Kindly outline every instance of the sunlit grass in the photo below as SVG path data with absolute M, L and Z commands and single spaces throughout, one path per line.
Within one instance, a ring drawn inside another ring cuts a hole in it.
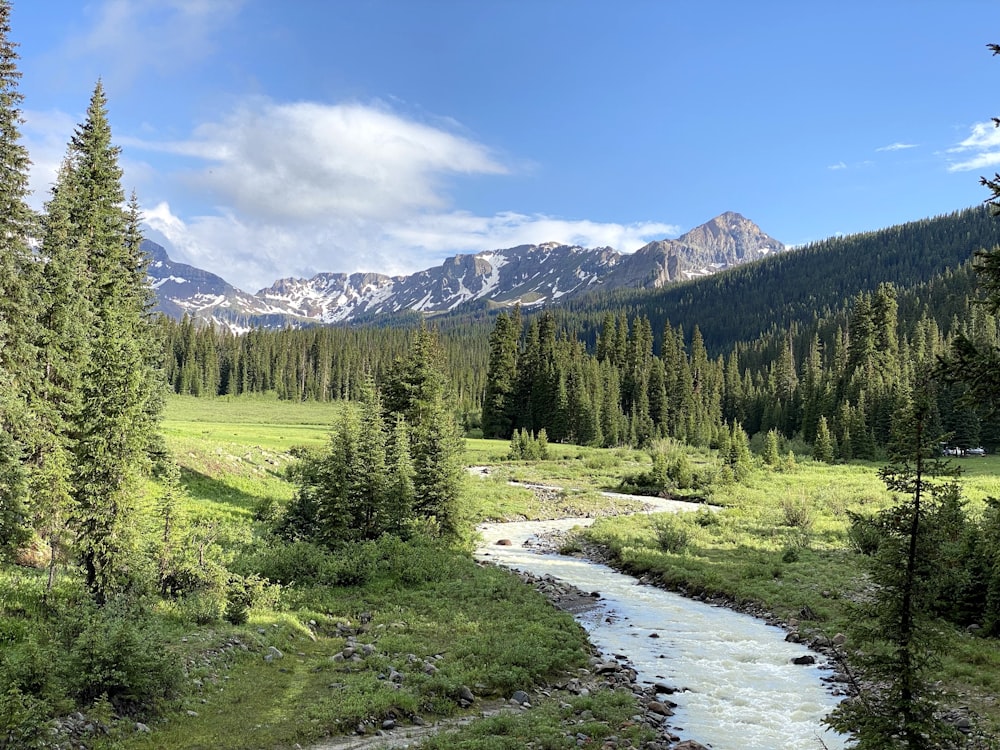
M 191 664 L 192 692 L 151 734 L 113 738 L 115 748 L 228 748 L 304 746 L 325 735 L 350 733 L 358 723 L 392 715 L 446 715 L 458 710 L 453 694 L 461 684 L 478 686 L 475 691 L 500 697 L 581 665 L 586 653 L 580 628 L 507 573 L 474 565 L 463 550 L 454 550 L 428 566 L 437 572 L 423 581 L 416 562 L 407 566 L 407 584 L 383 570 L 361 586 L 318 586 L 300 582 L 282 588 L 276 600 L 253 609 L 247 626 L 193 625 L 180 609 L 163 604 L 158 611 L 172 644 Z M 864 585 L 856 555 L 847 547 L 848 512 L 875 512 L 892 500 L 877 475 L 878 464 L 825 465 L 802 457 L 792 471 L 757 469 L 745 483 L 710 487 L 705 499 L 725 509 L 671 517 L 683 543 L 675 550 L 663 549 L 668 536 L 660 514 L 601 519 L 587 535 L 612 550 L 627 569 L 689 593 L 720 594 L 739 602 L 752 602 L 782 618 L 810 616 L 802 625 L 829 636 L 847 629 L 850 613 L 846 605 Z M 181 467 L 185 510 L 200 519 L 215 520 L 234 533 L 220 536 L 230 558 L 249 542 L 251 518 L 263 506 L 288 502 L 295 490 L 285 477 L 296 447 L 324 445 L 342 407 L 337 404 L 293 404 L 265 398 L 239 399 L 170 398 L 163 427 L 169 448 Z M 541 462 L 507 462 L 507 441 L 466 440 L 465 464 L 491 466 L 490 476 L 465 478 L 462 498 L 470 521 L 548 517 L 630 510 L 599 494 L 618 488 L 624 478 L 650 469 L 650 455 L 646 451 L 550 445 L 551 458 Z M 1000 690 L 1000 650 L 993 641 L 950 631 L 941 669 L 943 682 L 967 703 L 991 716 L 995 710 L 987 698 Z M 550 746 L 558 748 L 566 710 L 555 703 L 523 717 L 503 717 L 428 741 L 427 747 L 522 747 L 528 738 L 552 737 Z M 986 496 L 1000 496 L 1000 456 L 954 460 L 963 470 L 962 487 L 974 511 Z M 370 629 L 358 638 L 377 647 L 363 666 L 346 667 L 329 661 L 345 644 L 336 622 L 358 623 L 361 613 L 371 613 Z M 400 654 L 438 658 L 439 672 L 432 677 L 400 663 Z M 511 480 L 563 487 L 564 491 L 544 500 L 531 490 L 509 484 Z M 377 677 L 390 667 L 407 672 L 402 690 Z M 718 461 L 711 451 L 690 451 L 692 465 L 707 467 Z M 262 655 L 271 644 L 283 651 L 283 659 L 266 663 Z M 248 648 L 216 653 L 231 638 L 237 638 Z M 8 593 L 16 587 L 8 571 L 0 580 Z M 30 580 L 37 597 L 44 578 L 39 573 Z M 595 702 L 618 700 L 602 694 Z

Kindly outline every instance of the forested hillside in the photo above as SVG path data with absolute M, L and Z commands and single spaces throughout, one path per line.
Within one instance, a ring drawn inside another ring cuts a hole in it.
M 868 233 L 830 239 L 777 255 L 709 277 L 649 292 L 624 292 L 569 301 L 565 308 L 570 317 L 581 319 L 573 325 L 586 333 L 592 345 L 605 309 L 623 309 L 631 316 L 638 314 L 648 317 L 655 333 L 659 334 L 667 320 L 689 331 L 697 324 L 707 347 L 712 354 L 726 353 L 738 342 L 752 340 L 770 330 L 783 330 L 793 323 L 803 323 L 841 308 L 859 292 L 872 292 L 882 283 L 890 283 L 900 290 L 923 283 L 969 262 L 974 252 L 1000 243 L 1000 225 L 985 208 L 971 208 L 943 216 L 921 220 Z

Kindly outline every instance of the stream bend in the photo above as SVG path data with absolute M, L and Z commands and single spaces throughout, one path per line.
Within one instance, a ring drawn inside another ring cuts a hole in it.
M 792 659 L 811 654 L 805 646 L 784 641 L 784 630 L 742 613 L 701 602 L 640 582 L 607 566 L 580 558 L 544 553 L 534 543 L 541 535 L 593 523 L 591 518 L 566 518 L 553 520 L 482 524 L 479 528 L 482 540 L 476 558 L 540 576 L 550 575 L 584 591 L 600 592 L 599 606 L 575 615 L 596 647 L 606 654 L 625 655 L 641 683 L 665 683 L 681 690 L 670 698 L 679 705 L 671 721 L 672 731 L 717 750 L 833 750 L 845 747 L 846 738 L 824 729 L 821 720 L 839 701 L 822 679 L 830 673 L 826 665 L 793 665 Z M 700 504 L 634 496 L 657 511 L 683 512 L 706 508 Z

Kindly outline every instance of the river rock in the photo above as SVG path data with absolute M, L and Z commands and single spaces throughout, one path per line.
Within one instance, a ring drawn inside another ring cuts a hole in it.
M 674 750 L 710 750 L 707 747 L 693 740 L 685 740 L 674 746 Z
M 515 703 L 520 704 L 518 705 L 530 704 L 530 698 L 528 694 L 522 690 L 518 690 L 513 693 L 510 700 Z
M 816 663 L 815 657 L 811 655 L 804 655 L 795 657 L 790 661 L 796 665 L 812 665 Z
M 652 713 L 664 716 L 669 716 L 673 715 L 673 711 L 671 707 L 665 703 L 653 700 L 646 703 L 646 709 Z

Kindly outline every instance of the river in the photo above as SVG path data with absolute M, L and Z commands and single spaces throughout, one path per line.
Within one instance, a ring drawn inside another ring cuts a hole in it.
M 663 682 L 681 690 L 670 697 L 678 706 L 670 724 L 676 733 L 717 750 L 813 750 L 845 748 L 845 739 L 824 729 L 821 720 L 838 702 L 821 678 L 831 673 L 820 666 L 794 665 L 791 659 L 811 653 L 804 646 L 784 641 L 785 631 L 751 616 L 693 600 L 637 581 L 606 566 L 579 558 L 542 553 L 530 541 L 542 533 L 591 523 L 590 519 L 485 524 L 479 528 L 483 539 L 477 558 L 538 575 L 549 574 L 584 591 L 600 592 L 598 607 L 576 616 L 596 647 L 608 655 L 625 655 L 643 683 Z M 683 511 L 705 506 L 661 500 L 659 510 Z M 510 540 L 510 545 L 497 545 L 500 539 Z

